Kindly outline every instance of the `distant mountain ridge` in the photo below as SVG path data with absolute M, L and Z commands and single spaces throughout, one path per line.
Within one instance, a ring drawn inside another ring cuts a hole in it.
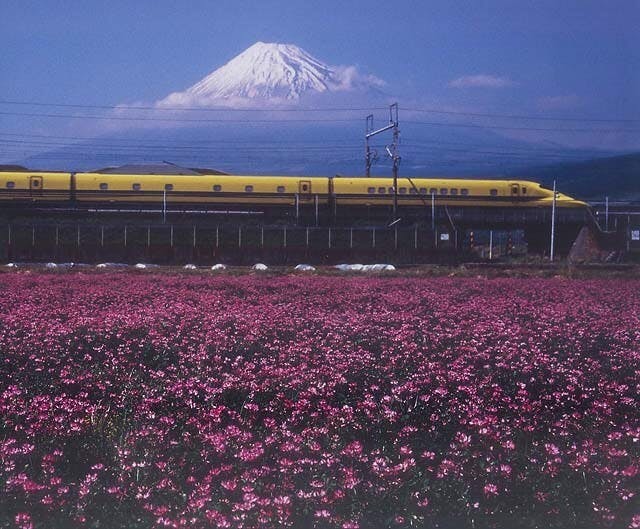
M 214 106 L 227 103 L 237 104 L 243 101 L 256 100 L 275 102 L 298 101 L 303 95 L 358 90 L 365 90 L 383 85 L 383 81 L 371 75 L 361 75 L 355 67 L 334 67 L 327 65 L 296 45 L 288 44 L 257 42 L 222 66 L 183 92 L 175 92 L 158 102 L 158 106 Z

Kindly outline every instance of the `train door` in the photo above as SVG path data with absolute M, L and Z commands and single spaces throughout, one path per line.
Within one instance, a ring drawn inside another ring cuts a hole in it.
M 38 196 L 42 194 L 43 184 L 43 176 L 29 176 L 29 188 L 31 196 Z
M 310 180 L 299 180 L 299 189 L 298 191 L 300 200 L 306 201 L 311 200 L 312 194 L 312 186 Z
M 519 184 L 511 184 L 510 189 L 511 187 L 511 197 L 512 199 L 516 199 L 520 197 L 520 188 Z

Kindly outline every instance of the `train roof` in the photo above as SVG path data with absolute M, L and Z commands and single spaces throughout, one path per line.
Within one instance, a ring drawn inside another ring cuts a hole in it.
M 222 175 L 227 174 L 223 172 L 212 169 L 190 168 L 183 167 L 167 162 L 158 162 L 160 163 L 140 164 L 128 164 L 116 167 L 109 167 L 92 171 L 93 173 L 111 174 L 146 175 L 189 175 L 196 176 L 206 174 Z

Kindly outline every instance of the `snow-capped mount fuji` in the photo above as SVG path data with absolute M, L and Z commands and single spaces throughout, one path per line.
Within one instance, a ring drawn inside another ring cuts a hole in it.
M 320 61 L 296 45 L 286 44 L 257 42 L 222 66 L 183 92 L 174 92 L 157 103 L 160 107 L 183 106 L 226 106 L 254 101 L 282 103 L 299 101 L 303 96 L 339 92 L 364 91 L 378 88 L 385 83 L 373 75 L 361 75 L 355 66 L 345 66 L 332 67 Z

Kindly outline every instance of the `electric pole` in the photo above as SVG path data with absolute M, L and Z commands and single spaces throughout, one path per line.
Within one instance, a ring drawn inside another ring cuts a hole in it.
M 365 140 L 365 164 L 366 172 L 365 170 L 366 177 L 370 177 L 370 172 L 372 163 L 377 159 L 377 150 L 372 153 L 369 142 L 369 133 L 373 131 L 373 114 L 371 114 L 366 117 Z
M 556 186 L 556 179 L 553 182 L 553 191 L 552 212 L 551 225 L 550 248 L 550 261 L 554 261 L 555 237 L 555 232 L 556 210 L 556 201 L 557 197 Z
M 399 154 L 399 135 L 398 102 L 389 106 L 389 124 L 377 130 L 373 130 L 373 115 L 367 115 L 366 120 L 365 147 L 365 154 L 366 176 L 370 177 L 370 170 L 372 162 L 376 159 L 376 153 L 372 155 L 369 143 L 369 139 L 374 136 L 388 130 L 393 130 L 393 136 L 392 143 L 386 146 L 385 149 L 393 164 L 393 214 L 395 222 L 397 216 L 398 194 L 398 171 L 401 158 Z

